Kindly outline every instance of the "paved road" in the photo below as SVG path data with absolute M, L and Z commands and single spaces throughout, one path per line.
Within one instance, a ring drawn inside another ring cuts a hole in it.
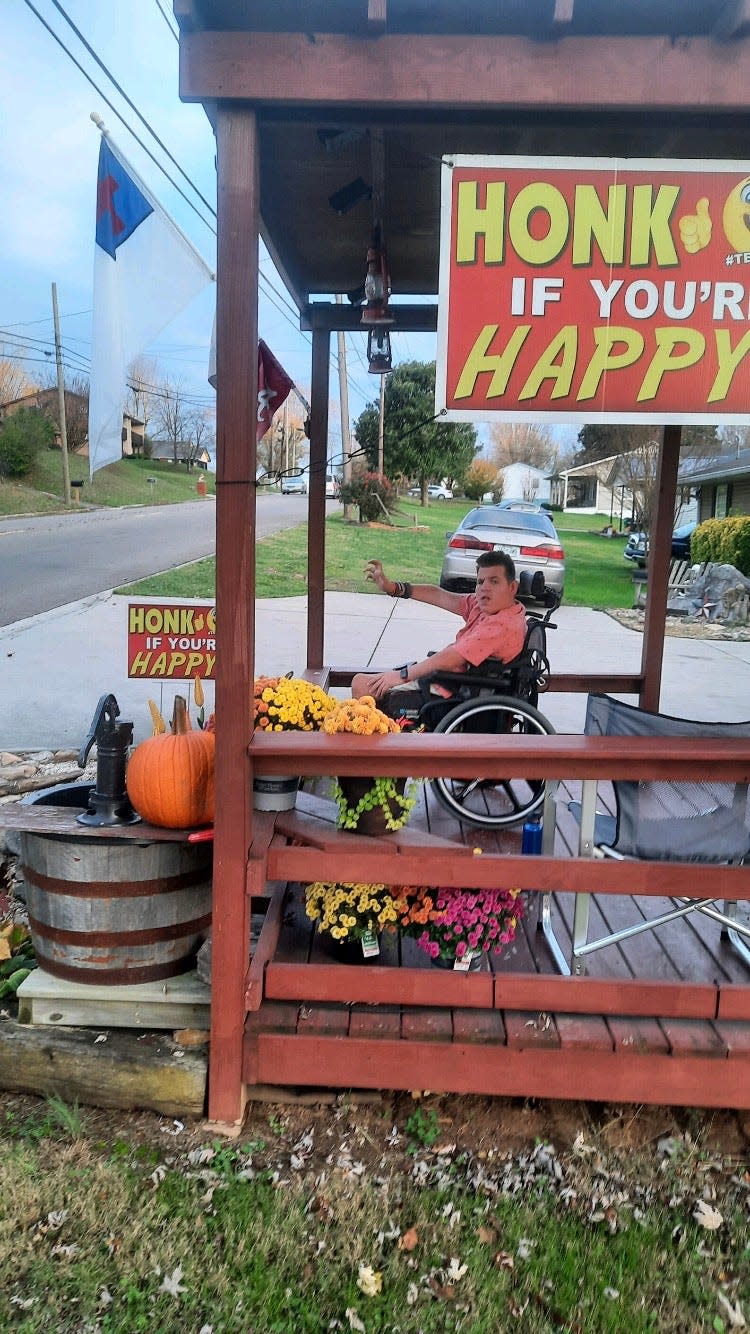
M 181 504 L 94 510 L 48 516 L 0 518 L 0 625 L 7 625 L 90 595 L 215 553 L 215 503 L 211 500 L 197 500 Z M 258 496 L 258 534 L 263 537 L 306 520 L 307 500 L 302 496 Z

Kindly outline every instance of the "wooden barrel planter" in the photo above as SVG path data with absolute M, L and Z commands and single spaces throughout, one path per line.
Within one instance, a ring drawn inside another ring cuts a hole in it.
M 212 844 L 169 841 L 129 841 L 97 836 L 76 836 L 22 832 L 21 858 L 32 939 L 40 967 L 52 975 L 73 981 L 109 985 L 159 980 L 190 970 L 211 922 Z M 91 784 L 68 784 L 35 793 L 29 803 L 86 808 Z

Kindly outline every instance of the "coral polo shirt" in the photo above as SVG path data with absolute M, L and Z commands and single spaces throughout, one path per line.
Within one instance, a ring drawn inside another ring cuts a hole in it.
M 462 600 L 461 614 L 465 622 L 464 627 L 457 634 L 454 646 L 470 666 L 477 667 L 488 658 L 497 658 L 504 662 L 509 662 L 521 652 L 526 634 L 526 616 L 524 606 L 518 600 L 508 608 L 491 615 L 480 611 L 475 594 L 468 594 Z

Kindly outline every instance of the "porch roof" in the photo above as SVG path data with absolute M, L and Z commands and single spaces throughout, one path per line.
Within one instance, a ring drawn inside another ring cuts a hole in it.
M 513 0 L 500 6 L 492 0 L 350 0 L 300 0 L 176 0 L 175 9 L 181 28 L 181 96 L 203 102 L 212 118 L 217 100 L 248 101 L 258 108 L 261 212 L 264 239 L 300 309 L 312 295 L 354 291 L 362 282 L 373 217 L 381 216 L 394 296 L 429 296 L 437 292 L 441 157 L 452 154 L 727 159 L 746 157 L 745 89 L 750 83 L 750 50 L 745 19 L 731 17 L 739 7 L 714 0 L 623 0 L 615 7 L 607 0 Z M 335 209 L 337 191 L 352 190 Z

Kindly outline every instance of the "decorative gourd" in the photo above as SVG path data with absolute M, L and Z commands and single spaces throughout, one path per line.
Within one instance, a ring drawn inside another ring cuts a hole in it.
M 129 761 L 126 778 L 127 793 L 134 808 L 148 823 L 167 828 L 186 828 L 213 822 L 215 806 L 215 738 L 214 733 L 192 729 L 185 698 L 176 696 L 171 731 L 148 738 L 136 747 Z

